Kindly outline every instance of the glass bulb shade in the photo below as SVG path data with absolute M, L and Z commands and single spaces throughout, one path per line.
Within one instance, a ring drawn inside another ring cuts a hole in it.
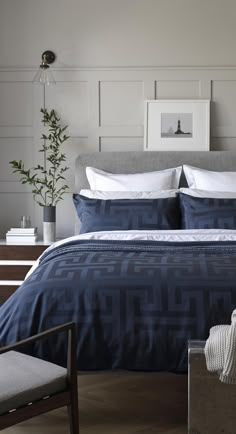
M 56 84 L 52 73 L 49 67 L 45 68 L 41 66 L 40 67 L 33 79 L 33 83 L 45 85 L 49 85 Z

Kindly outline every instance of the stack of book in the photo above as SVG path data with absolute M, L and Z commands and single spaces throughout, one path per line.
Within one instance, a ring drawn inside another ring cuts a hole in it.
M 32 243 L 36 242 L 38 238 L 37 229 L 36 227 L 32 227 L 28 228 L 11 228 L 6 234 L 6 242 L 9 243 Z

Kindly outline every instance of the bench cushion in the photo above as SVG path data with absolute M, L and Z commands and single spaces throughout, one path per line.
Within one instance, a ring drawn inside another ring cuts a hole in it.
M 11 410 L 25 405 L 28 403 L 41 399 L 46 396 L 54 394 L 65 390 L 67 386 L 67 370 L 59 366 L 34 357 L 29 356 L 15 351 L 10 351 L 0 355 L 0 415 Z

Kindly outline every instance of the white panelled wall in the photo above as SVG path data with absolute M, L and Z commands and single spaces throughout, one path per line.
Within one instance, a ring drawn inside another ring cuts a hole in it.
M 143 150 L 144 99 L 186 99 L 209 98 L 211 102 L 211 150 L 236 150 L 236 63 L 232 57 L 236 35 L 236 29 L 232 20 L 236 12 L 236 2 L 232 0 L 198 0 L 56 0 L 1 0 L 0 28 L 0 237 L 4 237 L 8 228 L 19 224 L 21 215 L 30 215 L 33 224 L 42 230 L 42 210 L 33 200 L 29 188 L 21 184 L 17 175 L 13 174 L 8 162 L 13 159 L 22 159 L 29 168 L 38 163 L 40 156 L 38 152 L 42 130 L 40 109 L 43 105 L 43 87 L 31 83 L 44 50 L 51 49 L 57 54 L 57 60 L 52 69 L 57 85 L 46 87 L 46 107 L 55 109 L 59 114 L 63 124 L 67 124 L 70 137 L 64 148 L 70 169 L 67 174 L 70 191 L 57 207 L 57 237 L 73 235 L 75 215 L 71 195 L 74 187 L 74 159 L 80 152 Z

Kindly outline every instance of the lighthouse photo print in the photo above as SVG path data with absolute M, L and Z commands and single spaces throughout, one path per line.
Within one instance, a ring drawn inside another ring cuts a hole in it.
M 144 151 L 209 151 L 210 135 L 210 99 L 181 100 L 157 99 L 155 100 L 145 100 L 144 119 Z
M 193 117 L 192 113 L 161 113 L 161 138 L 168 138 L 172 137 L 179 138 L 192 138 L 193 132 L 192 125 L 193 121 Z

